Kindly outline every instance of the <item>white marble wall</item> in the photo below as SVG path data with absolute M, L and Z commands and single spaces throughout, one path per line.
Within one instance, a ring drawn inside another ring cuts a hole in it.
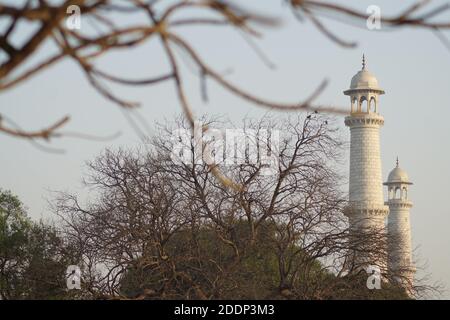
M 406 200 L 397 199 L 393 199 L 386 202 L 389 206 L 390 210 L 388 221 L 389 249 L 388 247 L 388 265 L 391 270 L 402 275 L 404 277 L 408 278 L 410 285 L 413 281 L 415 270 L 412 258 L 411 236 L 410 219 L 410 210 L 412 203 Z
M 384 218 L 388 211 L 384 203 L 380 149 L 380 140 L 379 131 L 384 122 L 383 117 L 374 113 L 356 113 L 346 118 L 345 123 L 350 129 L 351 134 L 350 157 L 349 202 L 350 200 L 350 206 L 360 211 L 357 218 L 368 218 L 367 225 L 384 226 Z

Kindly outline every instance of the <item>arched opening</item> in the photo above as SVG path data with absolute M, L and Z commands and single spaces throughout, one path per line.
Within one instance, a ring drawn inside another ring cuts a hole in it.
M 400 188 L 396 187 L 398 188 L 395 188 L 395 199 L 401 199 L 401 192 Z
M 356 97 L 352 97 L 351 100 L 351 113 L 353 113 L 357 111 L 358 110 L 355 110 L 357 102 L 357 98 Z
M 407 198 L 408 200 L 407 188 L 405 187 L 403 187 L 402 192 L 402 199 L 406 200 Z
M 370 100 L 369 104 L 369 108 L 368 112 L 377 112 L 376 101 L 375 97 L 371 97 Z
M 364 111 L 364 109 L 367 113 L 368 111 L 368 101 L 366 97 L 364 96 L 363 95 L 360 99 L 359 104 L 359 111 Z
M 393 199 L 394 195 L 394 191 L 392 187 L 389 187 L 388 192 L 388 198 L 389 200 Z

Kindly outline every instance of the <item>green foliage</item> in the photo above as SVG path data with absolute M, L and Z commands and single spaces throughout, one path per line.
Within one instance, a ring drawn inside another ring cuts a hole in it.
M 178 286 L 172 297 L 182 298 L 186 292 L 192 291 L 193 283 L 216 298 L 227 299 L 262 299 L 268 296 L 276 289 L 278 282 L 276 257 L 273 250 L 269 249 L 270 245 L 263 241 L 265 230 L 258 234 L 258 238 L 237 259 L 231 246 L 221 241 L 216 230 L 205 226 L 195 230 L 181 230 L 174 234 L 166 245 L 165 252 L 168 260 L 175 262 L 177 273 L 185 274 L 190 281 L 182 281 Z M 159 268 L 140 268 L 136 265 L 129 268 L 121 283 L 121 291 L 124 296 L 134 297 L 148 289 L 157 292 L 163 282 L 165 275 L 158 272 Z M 250 241 L 245 224 L 237 224 L 233 231 L 234 237 L 243 241 Z M 215 292 L 211 283 L 215 280 L 220 281 L 220 291 Z
M 0 295 L 2 299 L 60 299 L 66 295 L 65 272 L 68 265 L 67 257 L 60 252 L 63 244 L 54 227 L 47 225 L 42 222 L 36 223 L 29 218 L 20 200 L 10 192 L 0 190 Z
M 169 241 L 165 251 L 168 259 L 174 262 L 178 273 L 187 274 L 192 281 L 185 281 L 182 286 L 178 285 L 176 292 L 165 298 L 198 298 L 194 293 L 190 296 L 185 294 L 197 286 L 211 297 L 217 299 L 280 299 L 280 278 L 277 251 L 273 241 L 274 231 L 274 226 L 270 224 L 265 224 L 258 229 L 255 239 L 252 239 L 248 224 L 242 222 L 236 224 L 231 233 L 231 237 L 239 251 L 239 258 L 236 257 L 233 247 L 222 240 L 217 230 L 205 226 L 195 230 L 179 230 Z M 166 276 L 158 272 L 159 268 L 139 268 L 139 263 L 128 269 L 121 283 L 121 294 L 130 297 L 135 297 L 148 290 L 157 293 Z M 310 267 L 311 273 L 318 274 L 324 277 L 329 276 L 321 270 L 320 262 L 314 261 Z M 218 290 L 217 292 L 211 284 L 216 281 L 221 283 L 216 283 Z
M 233 240 L 240 248 L 246 248 L 241 254 L 240 259 L 236 262 L 233 248 L 220 239 L 218 231 L 206 226 L 195 230 L 180 230 L 171 238 L 166 247 L 167 263 L 173 262 L 177 272 L 188 275 L 191 281 L 177 282 L 177 288 L 167 295 L 167 287 L 170 276 L 159 272 L 158 265 L 147 264 L 144 268 L 141 263 L 136 263 L 127 270 L 121 282 L 121 294 L 130 298 L 134 298 L 149 292 L 153 294 L 146 296 L 161 299 L 185 298 L 192 299 L 200 298 L 195 294 L 194 286 L 202 289 L 210 298 L 219 299 L 346 299 L 409 299 L 404 290 L 387 283 L 382 283 L 382 290 L 371 290 L 366 287 L 367 276 L 365 272 L 338 278 L 333 274 L 326 271 L 318 260 L 313 260 L 309 263 L 305 263 L 307 256 L 296 246 L 289 247 L 284 254 L 292 258 L 292 268 L 299 271 L 294 286 L 285 289 L 280 282 L 279 257 L 280 252 L 277 247 L 273 245 L 274 226 L 269 224 L 262 226 L 258 231 L 256 238 L 252 241 L 249 229 L 245 223 L 237 223 L 231 232 Z M 211 285 L 212 281 L 220 281 L 220 291 L 215 291 Z M 164 295 L 159 294 L 160 289 L 165 285 Z
M 257 232 L 252 232 L 247 222 L 237 222 L 231 230 L 218 230 L 211 226 L 205 225 L 182 229 L 173 234 L 163 248 L 150 248 L 152 254 L 144 255 L 128 267 L 121 281 L 121 294 L 134 299 L 145 293 L 147 297 L 152 297 L 160 299 L 184 298 L 193 299 L 201 297 L 200 292 L 207 297 L 219 299 L 410 299 L 403 290 L 386 283 L 382 284 L 382 290 L 368 290 L 365 284 L 368 276 L 364 273 L 339 278 L 324 270 L 319 260 L 308 259 L 307 254 L 294 245 L 281 249 L 274 240 L 276 226 L 268 222 L 259 226 Z M 80 298 L 77 294 L 66 290 L 65 271 L 68 265 L 77 264 L 77 253 L 64 243 L 55 227 L 41 222 L 33 222 L 28 216 L 20 200 L 8 191 L 0 191 L 0 298 L 5 299 L 67 299 Z M 294 281 L 288 281 L 290 285 L 284 285 L 280 275 L 280 261 L 289 261 L 293 270 L 297 270 Z M 170 282 L 172 277 L 177 277 L 177 281 Z M 158 259 L 147 259 L 159 255 Z M 168 273 L 173 268 L 174 272 Z
M 31 222 L 27 217 L 22 204 L 19 199 L 8 191 L 0 191 L 0 293 L 3 299 L 8 298 L 12 298 L 16 296 L 16 292 L 22 289 L 20 278 L 20 274 L 24 267 L 24 260 L 26 259 L 28 238 L 31 227 Z
M 361 273 L 345 277 L 338 279 L 338 283 L 333 291 L 326 299 L 343 300 L 408 300 L 413 299 L 407 295 L 406 291 L 402 288 L 386 282 L 382 280 L 381 289 L 368 289 L 366 284 L 367 280 L 367 275 L 363 270 Z

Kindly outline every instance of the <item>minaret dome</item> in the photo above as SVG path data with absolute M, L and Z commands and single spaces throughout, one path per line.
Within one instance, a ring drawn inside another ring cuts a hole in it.
M 397 160 L 396 167 L 389 173 L 388 178 L 384 185 L 388 187 L 388 199 L 401 199 L 408 200 L 407 194 L 408 190 L 408 186 L 414 183 L 410 182 L 407 174 L 399 165 L 398 158 Z
M 363 57 L 362 69 L 355 74 L 351 79 L 350 88 L 343 93 L 351 97 L 351 113 L 369 113 L 373 112 L 378 113 L 378 97 L 386 92 L 380 88 L 377 79 L 367 68 L 366 60 L 364 54 Z M 366 102 L 366 107 L 362 106 Z
M 409 180 L 407 173 L 401 167 L 400 169 L 399 165 L 397 161 L 397 166 L 389 173 L 387 181 L 384 185 L 401 184 L 412 184 Z

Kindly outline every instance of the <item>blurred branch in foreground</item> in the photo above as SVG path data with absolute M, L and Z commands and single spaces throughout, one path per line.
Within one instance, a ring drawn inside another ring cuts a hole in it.
M 247 92 L 227 80 L 216 71 L 209 67 L 206 61 L 187 40 L 180 37 L 177 30 L 191 26 L 209 27 L 214 26 L 232 27 L 251 37 L 261 37 L 260 26 L 275 27 L 280 21 L 273 17 L 267 17 L 255 13 L 253 9 L 245 10 L 230 1 L 206 0 L 171 1 L 147 1 L 77 0 L 56 2 L 27 0 L 11 4 L 0 5 L 0 17 L 9 23 L 4 23 L 0 38 L 0 45 L 4 58 L 0 66 L 0 92 L 8 90 L 66 58 L 72 58 L 84 73 L 88 81 L 102 96 L 123 108 L 134 108 L 140 104 L 115 95 L 103 82 L 112 82 L 124 85 L 135 86 L 155 85 L 162 82 L 173 81 L 178 99 L 186 117 L 192 125 L 194 117 L 193 108 L 188 100 L 179 66 L 179 58 L 174 51 L 174 47 L 181 49 L 196 66 L 201 79 L 210 78 L 232 93 L 250 102 L 263 107 L 279 110 L 318 110 L 335 113 L 343 113 L 343 111 L 332 107 L 322 107 L 311 104 L 327 85 L 325 80 L 318 86 L 315 92 L 301 102 L 289 103 L 273 102 Z M 126 50 L 143 45 L 147 41 L 156 37 L 170 64 L 170 70 L 161 75 L 152 75 L 145 79 L 128 79 L 119 75 L 112 75 L 98 68 L 94 63 L 97 59 L 115 50 Z M 348 19 L 368 20 L 368 14 L 332 2 L 318 1 L 288 0 L 287 2 L 300 20 L 305 16 L 323 33 L 338 44 L 347 47 L 354 47 L 355 43 L 342 40 L 340 35 L 336 35 L 319 20 L 320 15 L 329 14 Z M 430 29 L 436 32 L 450 27 L 450 21 L 435 22 L 436 17 L 449 10 L 449 5 L 432 6 L 432 1 L 419 1 L 395 16 L 389 17 L 381 17 L 381 22 L 391 27 L 409 26 Z M 23 138 L 48 140 L 62 135 L 59 131 L 69 118 L 65 116 L 53 125 L 39 131 L 17 130 L 0 121 L 0 131 L 6 134 Z M 72 28 L 66 20 L 74 8 L 79 8 L 79 13 L 93 25 L 98 26 L 97 31 L 88 33 L 76 28 Z M 50 40 L 54 42 L 57 48 L 57 52 L 30 66 L 22 68 L 39 50 L 45 42 Z M 18 45 L 13 33 L 25 22 L 37 27 L 28 29 L 28 36 Z M 147 17 L 146 21 L 130 26 L 121 24 L 121 16 L 136 17 L 143 15 Z

